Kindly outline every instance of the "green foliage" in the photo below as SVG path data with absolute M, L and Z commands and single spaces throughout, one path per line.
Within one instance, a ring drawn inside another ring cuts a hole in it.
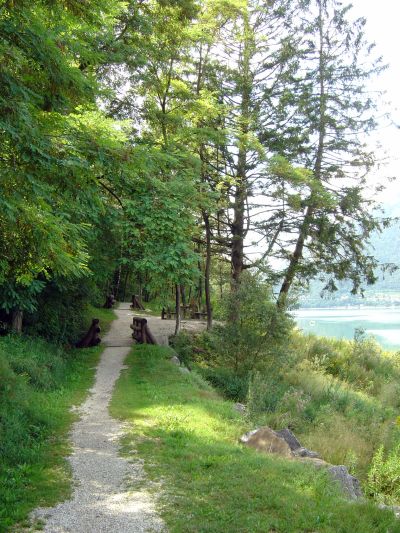
M 277 406 L 287 390 L 288 386 L 276 370 L 263 373 L 256 371 L 252 372 L 250 376 L 247 396 L 246 400 L 247 412 L 251 419 L 257 420 L 261 414 L 273 412 L 277 409 Z
M 0 308 L 5 310 L 8 313 L 14 309 L 31 312 L 35 311 L 37 306 L 37 300 L 38 296 L 42 291 L 45 286 L 45 282 L 38 280 L 33 280 L 26 285 L 14 284 L 9 281 L 7 281 L 0 286 Z
M 121 2 L 100 0 L 87 6 L 57 1 L 49 3 L 8 2 L 2 7 L 0 17 L 0 56 L 2 64 L 0 98 L 0 125 L 2 132 L 0 167 L 1 196 L 0 201 L 1 262 L 0 267 L 0 306 L 7 311 L 17 309 L 33 312 L 37 306 L 37 295 L 49 279 L 84 279 L 89 273 L 89 259 L 92 227 L 104 213 L 104 204 L 110 201 L 99 179 L 106 181 L 120 168 L 126 150 L 125 137 L 119 125 L 96 110 L 96 97 L 100 90 L 93 74 L 102 59 L 100 48 L 112 30 L 115 17 L 123 7 Z
M 151 480 L 165 480 L 158 508 L 170 532 L 202 532 L 215 533 L 228 530 L 233 533 L 248 531 L 254 532 L 281 531 L 288 533 L 303 531 L 318 531 L 322 533 L 384 533 L 397 531 L 398 525 L 392 513 L 380 510 L 372 503 L 347 503 L 324 474 L 307 465 L 254 451 L 239 444 L 237 439 L 248 427 L 241 416 L 234 412 L 232 404 L 222 400 L 195 374 L 183 375 L 167 360 L 171 354 L 167 348 L 142 345 L 134 349 L 126 361 L 130 368 L 122 373 L 113 396 L 111 408 L 112 414 L 132 424 L 123 441 L 123 451 L 129 459 L 139 454 Z
M 14 523 L 23 521 L 31 510 L 40 505 L 52 505 L 69 495 L 70 485 L 70 472 L 64 457 L 69 451 L 66 438 L 73 416 L 69 409 L 82 400 L 93 378 L 94 373 L 93 369 L 100 352 L 99 348 L 66 352 L 58 346 L 39 339 L 27 337 L 8 336 L 0 338 L 0 529 L 8 532 Z
M 219 367 L 216 368 L 200 366 L 196 368 L 203 378 L 220 392 L 226 399 L 242 402 L 246 401 L 249 385 L 249 380 L 247 376 L 242 376 L 238 375 L 232 370 L 227 368 Z
M 79 337 L 87 327 L 86 314 L 86 310 L 90 296 L 88 292 L 89 287 L 78 282 L 72 283 L 62 283 L 50 282 L 39 297 L 36 310 L 28 314 L 25 318 L 25 330 L 31 335 L 36 335 L 44 338 L 50 341 L 68 344 L 72 344 L 77 341 Z
M 192 351 L 193 347 L 191 338 L 186 332 L 182 331 L 179 335 L 174 336 L 169 339 L 169 344 L 178 354 L 180 360 L 186 367 L 190 369 L 193 357 Z
M 400 499 L 400 489 L 399 485 L 400 475 L 400 445 L 391 450 L 385 457 L 384 452 L 384 446 L 382 445 L 377 450 L 373 458 L 370 469 L 368 473 L 367 486 L 368 494 L 380 502 L 390 504 L 398 503 Z
M 238 373 L 244 374 L 258 367 L 276 364 L 279 358 L 283 357 L 282 348 L 282 343 L 286 339 L 291 327 L 291 320 L 285 313 L 276 308 L 276 304 L 270 300 L 270 288 L 257 278 L 244 272 L 238 287 L 226 297 L 224 317 L 226 321 L 225 325 L 216 327 L 215 332 L 219 339 L 218 347 L 220 356 L 225 365 L 233 369 Z

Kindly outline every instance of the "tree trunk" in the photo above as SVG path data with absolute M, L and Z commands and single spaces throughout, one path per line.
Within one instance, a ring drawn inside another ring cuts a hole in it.
M 199 274 L 197 290 L 197 302 L 199 309 L 200 309 L 202 305 L 203 291 L 203 280 L 202 265 L 200 260 L 199 259 L 198 264 Z M 199 254 L 201 250 L 200 246 L 199 245 Z
M 186 293 L 185 286 L 183 285 L 180 286 L 181 298 L 181 302 L 184 307 L 186 304 Z
M 254 36 L 250 25 L 249 14 L 245 13 L 243 19 L 243 44 L 239 78 L 237 83 L 241 100 L 240 109 L 240 114 L 239 147 L 236 170 L 236 178 L 233 211 L 234 219 L 231 226 L 232 236 L 231 261 L 232 272 L 231 277 L 231 289 L 234 293 L 237 291 L 244 263 L 244 240 L 246 232 L 245 225 L 245 208 L 248 191 L 247 174 L 248 141 L 247 137 L 250 130 L 251 114 L 250 107 L 253 82 L 251 70 L 251 63 L 253 43 Z
M 12 320 L 11 327 L 12 331 L 18 334 L 21 334 L 22 332 L 23 315 L 23 311 L 19 309 L 16 309 L 12 311 Z
M 181 330 L 181 326 L 180 305 L 180 294 L 181 296 L 180 289 L 180 285 L 176 285 L 175 288 L 176 305 L 175 306 L 176 318 L 175 331 L 175 335 L 179 334 Z
M 206 301 L 207 323 L 207 330 L 212 330 L 212 311 L 211 302 L 210 279 L 211 257 L 211 233 L 209 217 L 208 213 L 203 212 L 203 217 L 205 225 L 206 237 L 206 253 L 205 276 L 205 297 Z
M 240 277 L 243 270 L 244 258 L 244 215 L 246 190 L 243 184 L 242 176 L 238 175 L 237 179 L 241 183 L 237 183 L 236 187 L 234 209 L 234 220 L 232 224 L 232 237 L 231 260 L 232 271 L 231 278 L 231 287 L 233 291 L 236 291 L 240 281 Z
M 303 221 L 296 244 L 287 269 L 285 275 L 279 294 L 277 305 L 279 309 L 285 309 L 288 295 L 296 274 L 298 266 L 302 259 L 303 255 L 305 240 L 308 235 L 309 228 L 314 210 L 311 206 L 308 206 Z

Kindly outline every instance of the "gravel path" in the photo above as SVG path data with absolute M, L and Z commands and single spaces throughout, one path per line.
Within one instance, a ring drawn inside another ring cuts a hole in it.
M 153 499 L 146 490 L 129 490 L 128 486 L 144 480 L 144 473 L 140 461 L 130 462 L 118 455 L 118 440 L 124 430 L 120 422 L 110 417 L 108 410 L 113 388 L 123 366 L 123 361 L 129 350 L 132 343 L 129 326 L 133 313 L 123 304 L 115 311 L 118 317 L 112 324 L 110 332 L 104 338 L 105 347 L 97 370 L 96 380 L 88 398 L 78 411 L 81 416 L 80 420 L 74 424 L 71 435 L 73 446 L 73 453 L 69 459 L 72 467 L 75 487 L 72 499 L 51 508 L 37 509 L 33 515 L 33 519 L 41 519 L 45 522 L 44 531 L 50 533 L 133 533 L 165 531 L 163 523 L 155 511 Z

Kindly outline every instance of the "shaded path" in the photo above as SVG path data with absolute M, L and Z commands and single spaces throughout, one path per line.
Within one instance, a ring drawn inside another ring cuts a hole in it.
M 163 524 L 155 511 L 153 499 L 146 490 L 132 491 L 127 488 L 132 481 L 136 484 L 143 479 L 144 475 L 140 461 L 132 463 L 118 455 L 118 440 L 124 429 L 120 422 L 110 417 L 108 410 L 113 388 L 123 366 L 123 362 L 130 349 L 132 342 L 129 325 L 132 320 L 133 313 L 123 304 L 116 310 L 117 318 L 112 324 L 110 331 L 104 338 L 105 349 L 102 354 L 97 370 L 95 383 L 88 398 L 78 410 L 82 417 L 73 426 L 71 437 L 73 452 L 70 458 L 75 486 L 72 499 L 51 508 L 36 509 L 32 517 L 45 520 L 44 531 L 50 533 L 134 533 L 163 531 Z

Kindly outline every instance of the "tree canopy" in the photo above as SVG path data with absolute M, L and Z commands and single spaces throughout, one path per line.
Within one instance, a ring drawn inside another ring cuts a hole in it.
M 8 316 L 25 311 L 32 314 L 56 292 L 99 302 L 111 291 L 124 298 L 129 290 L 162 292 L 166 301 L 174 291 L 206 308 L 211 328 L 211 306 L 217 288 L 238 293 L 243 270 L 259 272 L 275 291 L 278 307 L 286 308 L 295 287 L 324 274 L 332 290 L 337 280 L 351 279 L 355 293 L 374 280 L 376 262 L 367 249 L 371 234 L 382 227 L 382 220 L 375 215 L 373 198 L 367 198 L 363 189 L 377 159 L 365 146 L 365 134 L 376 126 L 375 105 L 366 83 L 384 67 L 363 34 L 365 21 L 352 19 L 351 8 L 333 0 L 259 2 L 255 0 L 146 0 L 142 2 L 103 0 L 88 2 L 7 0 L 0 4 L 0 127 L 2 138 L 0 153 L 0 306 Z

